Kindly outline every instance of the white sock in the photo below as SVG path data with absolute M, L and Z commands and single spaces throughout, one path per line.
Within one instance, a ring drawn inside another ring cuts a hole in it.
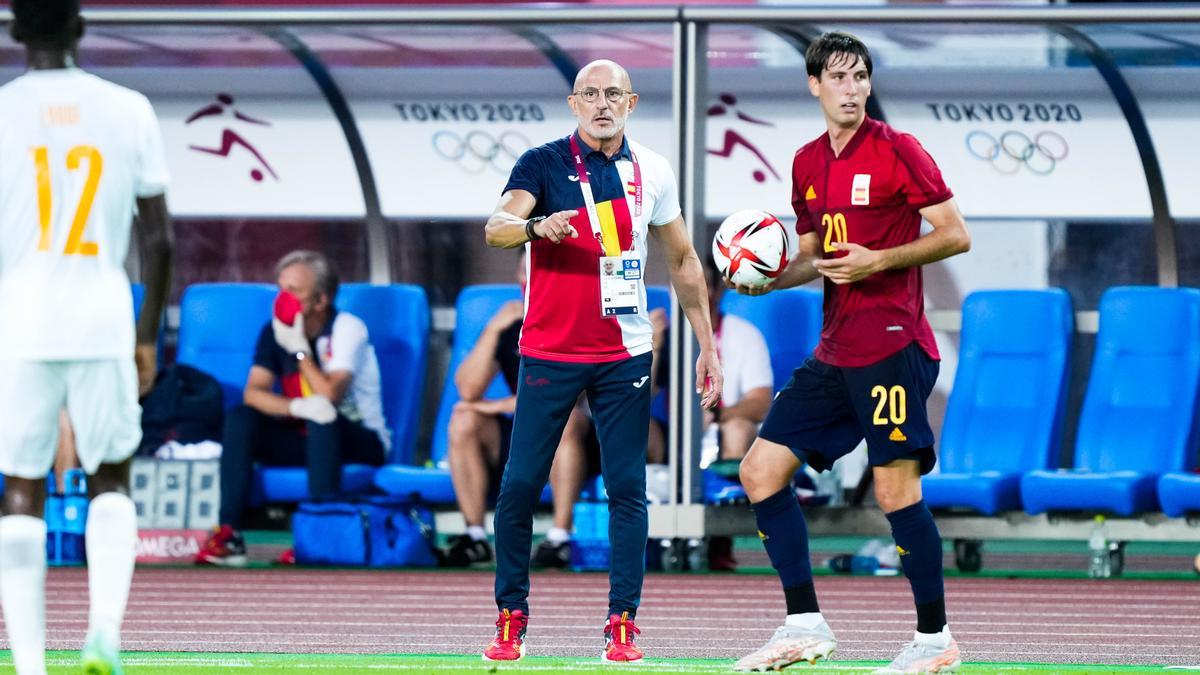
M 86 543 L 90 601 L 89 624 L 89 637 L 100 633 L 119 645 L 120 629 L 126 607 L 136 555 L 137 531 L 137 518 L 135 505 L 128 496 L 114 492 L 105 492 L 90 502 L 86 528 Z
M 45 675 L 45 601 L 46 557 L 46 526 L 44 520 L 24 515 L 10 515 L 0 518 L 0 595 L 7 632 L 13 655 L 16 671 L 20 675 Z
M 944 648 L 948 646 L 952 638 L 949 629 L 948 624 L 945 624 L 940 632 L 931 634 L 918 632 L 914 633 L 914 641 L 920 643 Z
M 467 535 L 474 541 L 487 541 L 486 529 L 482 526 L 475 525 L 473 526 L 468 526 L 466 530 Z
M 570 540 L 570 534 L 566 529 L 558 527 L 551 527 L 546 533 L 545 540 L 555 545 L 560 545 Z
M 786 616 L 785 625 L 808 630 L 813 630 L 826 621 L 820 612 L 812 612 L 808 613 L 790 614 Z

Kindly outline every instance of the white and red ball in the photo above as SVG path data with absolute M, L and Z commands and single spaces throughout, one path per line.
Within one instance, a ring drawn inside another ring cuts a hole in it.
M 712 248 L 713 257 L 719 271 L 737 285 L 756 287 L 765 285 L 779 276 L 787 266 L 789 258 L 789 239 L 785 227 L 772 214 L 757 210 L 742 210 L 731 215 L 722 222 L 715 235 Z

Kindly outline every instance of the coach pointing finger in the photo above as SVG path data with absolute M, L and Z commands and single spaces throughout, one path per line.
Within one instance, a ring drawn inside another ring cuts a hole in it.
M 577 238 L 579 233 L 570 223 L 570 219 L 576 217 L 579 211 L 572 209 L 556 212 L 547 217 L 532 218 L 526 221 L 527 233 L 530 241 L 542 238 L 547 239 L 554 243 L 559 243 L 568 237 Z
M 515 165 L 485 232 L 488 245 L 507 248 L 525 246 L 529 252 L 526 312 L 520 340 L 521 368 L 510 452 L 495 508 L 497 636 L 484 652 L 484 659 L 511 661 L 523 658 L 527 628 L 532 510 L 545 483 L 566 419 L 580 394 L 586 392 L 601 446 L 603 474 L 609 499 L 611 547 L 609 610 L 605 616 L 605 662 L 640 662 L 643 653 L 634 642 L 640 630 L 634 623 L 642 588 L 648 521 L 645 500 L 645 467 L 650 412 L 653 327 L 647 312 L 644 279 L 648 235 L 658 239 L 681 307 L 695 331 L 700 348 L 696 369 L 703 406 L 714 406 L 721 399 L 722 373 L 715 349 L 703 271 L 681 215 L 675 176 L 665 158 L 625 137 L 625 123 L 639 101 L 625 69 L 612 61 L 596 61 L 581 69 L 567 101 L 579 124 L 575 133 L 527 151 Z

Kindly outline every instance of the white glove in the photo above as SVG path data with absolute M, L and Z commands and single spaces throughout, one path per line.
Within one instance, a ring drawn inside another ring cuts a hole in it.
M 293 324 L 289 326 L 277 318 L 272 318 L 272 326 L 275 340 L 279 346 L 290 354 L 303 353 L 307 355 L 311 354 L 311 349 L 307 338 L 304 332 L 303 315 L 297 314 Z
M 329 424 L 335 421 L 337 414 L 337 410 L 330 400 L 320 395 L 314 394 L 305 397 L 292 399 L 289 404 L 289 414 L 293 417 L 312 421 L 318 424 Z

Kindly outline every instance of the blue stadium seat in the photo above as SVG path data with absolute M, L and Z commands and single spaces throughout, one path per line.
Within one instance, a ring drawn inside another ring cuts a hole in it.
M 379 362 L 384 413 L 393 437 L 389 462 L 411 463 L 418 416 L 422 400 L 430 321 L 428 300 L 423 288 L 411 284 L 377 285 L 351 283 L 341 285 L 336 304 L 338 308 L 356 316 L 366 322 L 369 338 Z M 255 482 L 262 489 L 259 493 L 267 502 L 298 502 L 308 498 L 307 469 L 299 467 L 262 467 Z M 376 468 L 365 465 L 347 465 L 343 468 L 342 487 L 345 492 L 366 492 L 372 487 Z
M 396 464 L 389 464 L 378 469 L 374 475 L 374 486 L 388 495 L 418 499 L 426 503 L 451 505 L 456 502 L 455 494 L 449 469 L 441 466 L 419 466 Z
M 668 316 L 670 316 L 672 306 L 669 286 L 647 286 L 647 307 L 649 311 L 661 308 L 667 311 Z
M 411 463 L 422 400 L 429 339 L 430 311 L 426 293 L 422 287 L 410 284 L 376 285 L 352 283 L 342 285 L 338 298 L 338 307 L 362 319 L 367 324 L 370 340 L 378 358 L 382 379 L 382 393 L 384 412 L 393 440 L 390 462 Z
M 1190 514 L 1200 513 L 1200 474 L 1194 473 L 1172 472 L 1164 475 L 1159 479 L 1157 489 L 1162 509 L 1165 515 L 1172 517 L 1178 517 Z
M 753 324 L 760 331 L 768 347 L 772 372 L 774 391 L 779 391 L 791 377 L 793 370 L 801 365 L 812 353 L 820 338 L 823 316 L 822 309 L 823 295 L 820 291 L 804 288 L 792 288 L 772 292 L 762 296 L 745 296 L 729 290 L 722 294 L 721 309 L 724 313 L 737 316 Z M 738 484 L 705 470 L 703 478 L 705 503 L 720 504 L 747 498 L 744 489 Z
M 228 283 L 207 283 L 188 286 L 181 299 L 177 357 L 177 363 L 190 365 L 211 375 L 221 384 L 227 409 L 241 403 L 243 390 L 252 361 L 260 329 L 269 318 L 277 287 L 270 284 Z
M 922 481 L 924 500 L 931 507 L 966 507 L 988 515 L 1020 508 L 1020 479 L 1027 471 L 1057 467 L 1064 415 L 1067 375 L 1073 332 L 1073 314 L 1069 295 L 1061 289 L 982 291 L 970 294 L 963 304 L 961 342 L 954 384 L 944 421 L 939 452 L 940 473 L 926 475 Z
M 375 486 L 388 494 L 407 497 L 416 496 L 428 503 L 443 504 L 455 504 L 455 495 L 446 459 L 448 448 L 448 426 L 453 407 L 459 400 L 458 390 L 454 382 L 454 373 L 476 342 L 487 323 L 504 303 L 522 298 L 520 288 L 514 284 L 488 284 L 463 288 L 456 303 L 456 324 L 449 366 L 444 383 L 433 435 L 430 467 L 419 467 L 401 463 L 383 467 L 375 475 Z M 648 287 L 648 308 L 667 307 L 670 301 L 669 291 L 664 287 Z M 512 394 L 502 377 L 498 374 L 484 394 L 484 398 L 502 398 Z M 541 495 L 542 503 L 550 503 L 550 493 L 548 485 Z
M 661 308 L 666 310 L 669 323 L 673 306 L 671 299 L 669 287 L 661 286 L 647 286 L 647 306 L 650 311 Z M 668 387 L 662 386 L 651 402 L 651 414 L 652 418 L 659 421 L 664 427 L 668 424 L 669 404 Z M 664 351 L 664 355 L 668 352 Z
M 430 467 L 413 466 L 408 462 L 391 464 L 377 470 L 374 485 L 388 494 L 407 497 L 416 496 L 428 503 L 443 504 L 455 504 L 455 495 L 446 459 L 449 446 L 448 426 L 453 406 L 460 400 L 453 374 L 475 344 L 487 323 L 504 303 L 522 298 L 520 288 L 515 284 L 488 284 L 467 287 L 461 291 L 456 303 L 456 322 L 449 366 L 443 386 L 432 441 Z M 497 374 L 485 392 L 484 398 L 490 399 L 508 397 L 511 393 L 501 375 Z
M 805 288 L 793 288 L 773 292 L 762 296 L 747 296 L 730 291 L 723 294 L 720 307 L 726 313 L 738 316 L 755 325 L 763 335 L 770 352 L 775 391 L 781 389 L 789 380 L 794 369 L 800 366 L 812 353 L 819 341 L 823 318 L 822 311 L 823 293 Z
M 139 319 L 144 301 L 145 291 L 144 285 L 140 283 L 131 283 L 131 292 L 133 304 L 135 322 Z
M 1100 300 L 1100 332 L 1078 428 L 1074 469 L 1056 471 L 1036 470 L 1024 475 L 1020 486 L 1026 511 L 1035 515 L 1049 510 L 1107 512 L 1126 516 L 1159 508 L 1155 485 L 1162 474 L 1184 469 L 1194 448 L 1194 422 L 1200 373 L 1200 290 L 1144 287 L 1118 287 L 1109 289 Z
M 454 376 L 455 371 L 474 346 L 487 323 L 506 302 L 522 299 L 521 290 L 516 284 L 486 284 L 467 287 L 460 292 L 456 304 L 456 320 L 450 362 L 443 386 L 432 439 L 431 459 L 434 464 L 444 468 L 449 445 L 448 438 L 448 425 L 453 407 L 460 399 Z M 501 375 L 497 374 L 483 395 L 485 399 L 503 398 L 512 394 Z

